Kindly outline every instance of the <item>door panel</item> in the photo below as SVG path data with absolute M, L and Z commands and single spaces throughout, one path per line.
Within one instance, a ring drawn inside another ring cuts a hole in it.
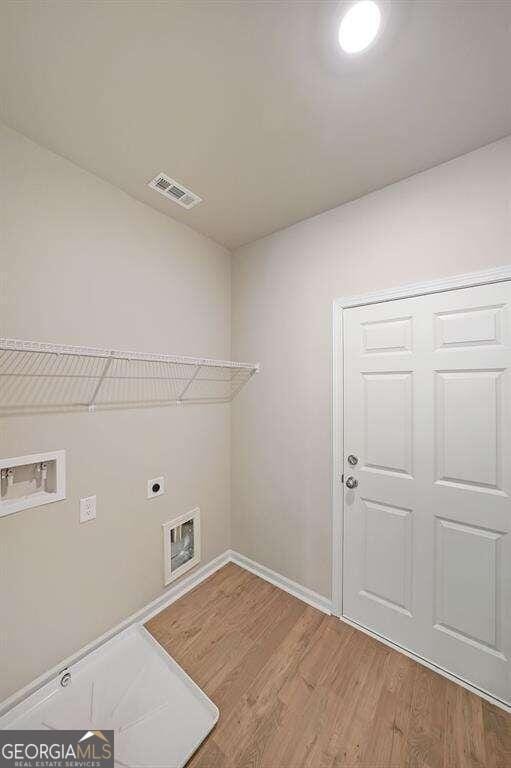
M 366 499 L 361 499 L 361 511 L 364 515 L 364 580 L 361 588 L 364 596 L 377 601 L 399 612 L 411 616 L 412 548 L 412 510 L 376 503 Z
M 435 628 L 451 634 L 460 641 L 479 646 L 482 650 L 496 652 L 502 656 L 502 638 L 499 629 L 499 615 L 500 609 L 497 586 L 501 580 L 499 557 L 502 533 L 437 518 L 436 553 L 436 595 Z M 462 565 L 471 562 L 471 568 L 467 573 Z
M 484 307 L 467 310 L 456 310 L 449 312 L 436 314 L 437 349 L 459 347 L 475 347 L 485 345 L 494 345 L 501 344 L 502 314 L 505 304 L 492 307 Z
M 355 476 L 359 486 L 351 491 L 345 487 L 343 557 L 343 614 L 509 703 L 511 697 L 511 286 L 508 282 L 349 309 L 344 312 L 344 453 L 357 455 L 357 466 L 344 465 L 345 476 Z
M 487 492 L 501 491 L 499 484 L 502 479 L 501 421 L 499 416 L 502 406 L 500 381 L 503 370 L 480 370 L 474 371 L 436 372 L 437 454 L 437 482 L 468 486 Z
M 386 372 L 384 373 L 363 373 L 364 420 L 365 450 L 365 468 L 389 474 L 404 474 L 410 476 L 412 472 L 412 372 Z
M 362 348 L 364 352 L 368 354 L 375 353 L 380 353 L 410 352 L 412 341 L 412 317 L 406 317 L 402 318 L 391 318 L 386 320 L 362 323 L 363 335 L 363 343 Z

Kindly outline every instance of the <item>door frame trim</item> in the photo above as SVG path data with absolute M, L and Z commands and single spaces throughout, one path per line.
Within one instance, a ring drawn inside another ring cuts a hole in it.
M 344 464 L 344 415 L 343 411 L 344 397 L 343 326 L 343 313 L 346 309 L 373 304 L 501 282 L 511 280 L 511 264 L 482 271 L 467 273 L 424 282 L 412 283 L 368 294 L 338 298 L 333 301 L 332 368 L 332 445 L 331 449 L 332 487 L 332 614 L 343 618 L 342 599 L 342 573 L 344 506 L 343 486 L 340 481 Z

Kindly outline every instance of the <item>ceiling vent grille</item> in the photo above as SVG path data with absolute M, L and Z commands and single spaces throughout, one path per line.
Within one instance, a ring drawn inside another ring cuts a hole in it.
M 188 210 L 202 202 L 202 198 L 195 194 L 184 186 L 168 176 L 164 173 L 160 173 L 147 184 L 165 197 L 177 203 L 181 206 Z

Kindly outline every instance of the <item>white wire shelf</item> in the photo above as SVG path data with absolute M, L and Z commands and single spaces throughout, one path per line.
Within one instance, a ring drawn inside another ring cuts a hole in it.
M 100 408 L 111 408 L 190 403 L 229 403 L 260 367 L 256 365 L 202 358 L 182 357 L 163 354 L 53 344 L 6 338 L 0 338 L 0 414 L 24 413 L 86 408 L 90 411 Z

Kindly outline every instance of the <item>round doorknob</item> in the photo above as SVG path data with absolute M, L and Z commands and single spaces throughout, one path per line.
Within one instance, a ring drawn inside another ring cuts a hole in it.
M 346 487 L 349 489 L 354 489 L 358 487 L 358 480 L 352 476 L 349 476 L 346 480 Z

